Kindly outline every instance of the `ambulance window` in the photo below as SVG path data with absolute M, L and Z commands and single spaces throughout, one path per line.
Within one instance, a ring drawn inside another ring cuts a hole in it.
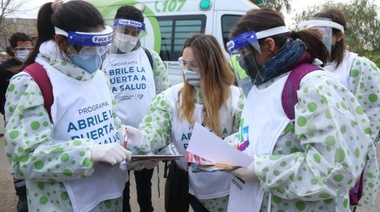
M 177 16 L 157 17 L 158 22 L 160 27 L 162 40 L 161 41 L 161 46 L 160 57 L 165 61 L 176 61 L 181 55 L 181 51 L 183 47 L 184 41 L 188 38 L 193 34 L 199 34 L 205 32 L 206 15 L 191 15 L 189 16 Z
M 229 38 L 229 34 L 232 27 L 234 27 L 242 16 L 240 15 L 223 15 L 221 19 L 222 27 L 222 32 L 223 40 L 224 44 L 228 42 Z M 227 51 L 225 44 L 224 47 L 226 50 Z

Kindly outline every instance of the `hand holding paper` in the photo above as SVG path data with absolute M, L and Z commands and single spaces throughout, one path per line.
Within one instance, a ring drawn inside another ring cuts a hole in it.
M 230 171 L 230 173 L 237 177 L 238 177 L 246 182 L 251 182 L 257 180 L 257 177 L 255 173 L 255 165 L 254 161 L 247 167 L 245 167 L 239 168 L 235 170 Z
M 253 161 L 253 159 L 247 155 L 235 148 L 231 146 L 220 138 L 198 123 L 195 123 L 191 138 L 188 146 L 186 150 L 198 156 L 206 159 L 215 163 L 223 164 L 227 164 L 235 166 L 248 167 Z

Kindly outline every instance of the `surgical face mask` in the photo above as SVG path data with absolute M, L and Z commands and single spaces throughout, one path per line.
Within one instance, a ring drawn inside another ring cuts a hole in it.
M 186 81 L 191 85 L 195 87 L 200 87 L 200 73 L 198 72 L 187 70 L 183 70 L 184 76 Z
M 319 32 L 322 36 L 323 41 L 326 46 L 331 53 L 332 51 L 332 28 L 330 27 L 315 27 Z
M 69 54 L 69 56 L 74 64 L 78 66 L 83 69 L 89 73 L 94 73 L 100 66 L 102 61 L 101 60 L 101 56 L 105 54 L 108 50 L 109 45 L 101 46 L 83 46 L 73 45 L 73 48 L 79 53 L 75 54 Z
M 72 54 L 68 56 L 72 59 L 72 63 L 83 69 L 89 73 L 91 74 L 98 70 L 100 66 L 101 62 L 101 60 L 100 55 L 94 52 L 95 53 L 81 54 L 83 55 L 76 54 Z
M 117 48 L 121 51 L 126 53 L 129 52 L 136 46 L 139 39 L 140 38 L 136 37 L 122 33 L 118 32 L 115 32 L 115 36 L 114 41 Z
M 245 70 L 246 73 L 251 79 L 253 81 L 255 80 L 258 73 L 259 73 L 262 66 L 256 63 L 255 59 L 254 58 L 254 54 L 251 53 L 238 59 L 239 64 L 241 68 Z
M 16 56 L 18 59 L 19 60 L 22 62 L 25 62 L 28 57 L 28 56 L 30 52 L 30 50 L 16 50 Z

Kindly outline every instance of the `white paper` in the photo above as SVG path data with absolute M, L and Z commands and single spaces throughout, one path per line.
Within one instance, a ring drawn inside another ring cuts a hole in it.
M 235 148 L 231 146 L 220 138 L 198 123 L 195 123 L 194 127 L 189 144 L 186 150 L 189 152 L 216 163 L 228 164 L 233 165 L 245 167 L 249 166 L 252 163 L 253 159 L 247 155 Z

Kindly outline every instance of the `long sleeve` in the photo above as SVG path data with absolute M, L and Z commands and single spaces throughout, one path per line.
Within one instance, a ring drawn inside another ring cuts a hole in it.
M 238 132 L 239 130 L 240 122 L 242 113 L 244 106 L 245 97 L 243 93 L 242 94 L 241 92 L 239 97 L 237 109 L 234 114 L 234 121 L 233 128 L 233 132 Z
M 171 86 L 167 69 L 165 65 L 158 54 L 154 51 L 151 50 L 150 52 L 152 56 L 153 62 L 153 71 L 156 89 L 156 93 L 158 94 L 165 90 Z
M 91 153 L 93 145 L 93 140 L 89 139 L 78 139 L 56 144 L 52 137 L 53 131 L 53 126 L 50 121 L 44 105 L 43 97 L 37 84 L 26 74 L 21 75 L 16 75 L 11 81 L 7 91 L 7 100 L 5 108 L 6 125 L 5 126 L 5 146 L 8 160 L 10 161 L 10 171 L 13 177 L 33 180 L 41 182 L 62 182 L 62 181 L 79 179 L 92 174 L 94 170 L 94 164 L 91 160 Z
M 366 58 L 360 57 L 356 57 L 355 61 L 354 61 L 350 71 L 349 84 L 350 92 L 354 93 L 359 102 L 362 106 L 370 121 L 370 125 L 371 131 L 370 135 L 373 140 L 377 137 L 380 129 L 380 119 L 377 117 L 380 113 L 380 108 L 378 103 L 380 96 L 380 71 L 376 64 Z M 376 140 L 376 145 L 378 142 Z
M 320 75 L 301 83 L 298 93 L 299 102 L 295 107 L 295 120 L 294 127 L 288 126 L 277 142 L 272 155 L 255 156 L 256 166 L 256 174 L 260 181 L 261 186 L 265 191 L 269 191 L 276 196 L 284 199 L 306 201 L 311 201 L 328 200 L 332 198 L 348 195 L 348 190 L 355 184 L 355 180 L 359 177 L 365 164 L 366 154 L 371 143 L 369 136 L 369 121 L 362 108 L 349 91 L 326 76 Z M 280 203 L 273 200 L 280 209 L 285 201 Z M 322 204 L 336 204 L 333 202 L 326 202 Z
M 167 143 L 171 142 L 171 136 L 172 122 L 173 118 L 174 110 L 170 105 L 165 95 L 162 93 L 159 94 L 153 99 L 149 109 L 149 113 L 145 116 L 139 126 L 139 128 L 146 136 L 146 145 L 141 147 L 145 151 L 150 151 L 155 152 L 159 149 L 166 145 Z
M 378 137 L 380 129 L 380 121 L 378 117 L 380 113 L 380 108 L 378 103 L 380 92 L 380 71 L 376 64 L 366 58 L 360 57 L 356 57 L 350 70 L 350 75 L 348 83 L 350 89 L 358 100 L 370 121 L 370 136 L 376 146 L 372 146 L 369 150 L 368 155 L 368 160 L 365 166 L 363 195 L 360 201 L 360 205 L 367 207 L 370 211 L 374 208 L 378 186 L 373 186 L 379 184 L 379 168 L 377 163 L 376 148 L 379 142 Z

